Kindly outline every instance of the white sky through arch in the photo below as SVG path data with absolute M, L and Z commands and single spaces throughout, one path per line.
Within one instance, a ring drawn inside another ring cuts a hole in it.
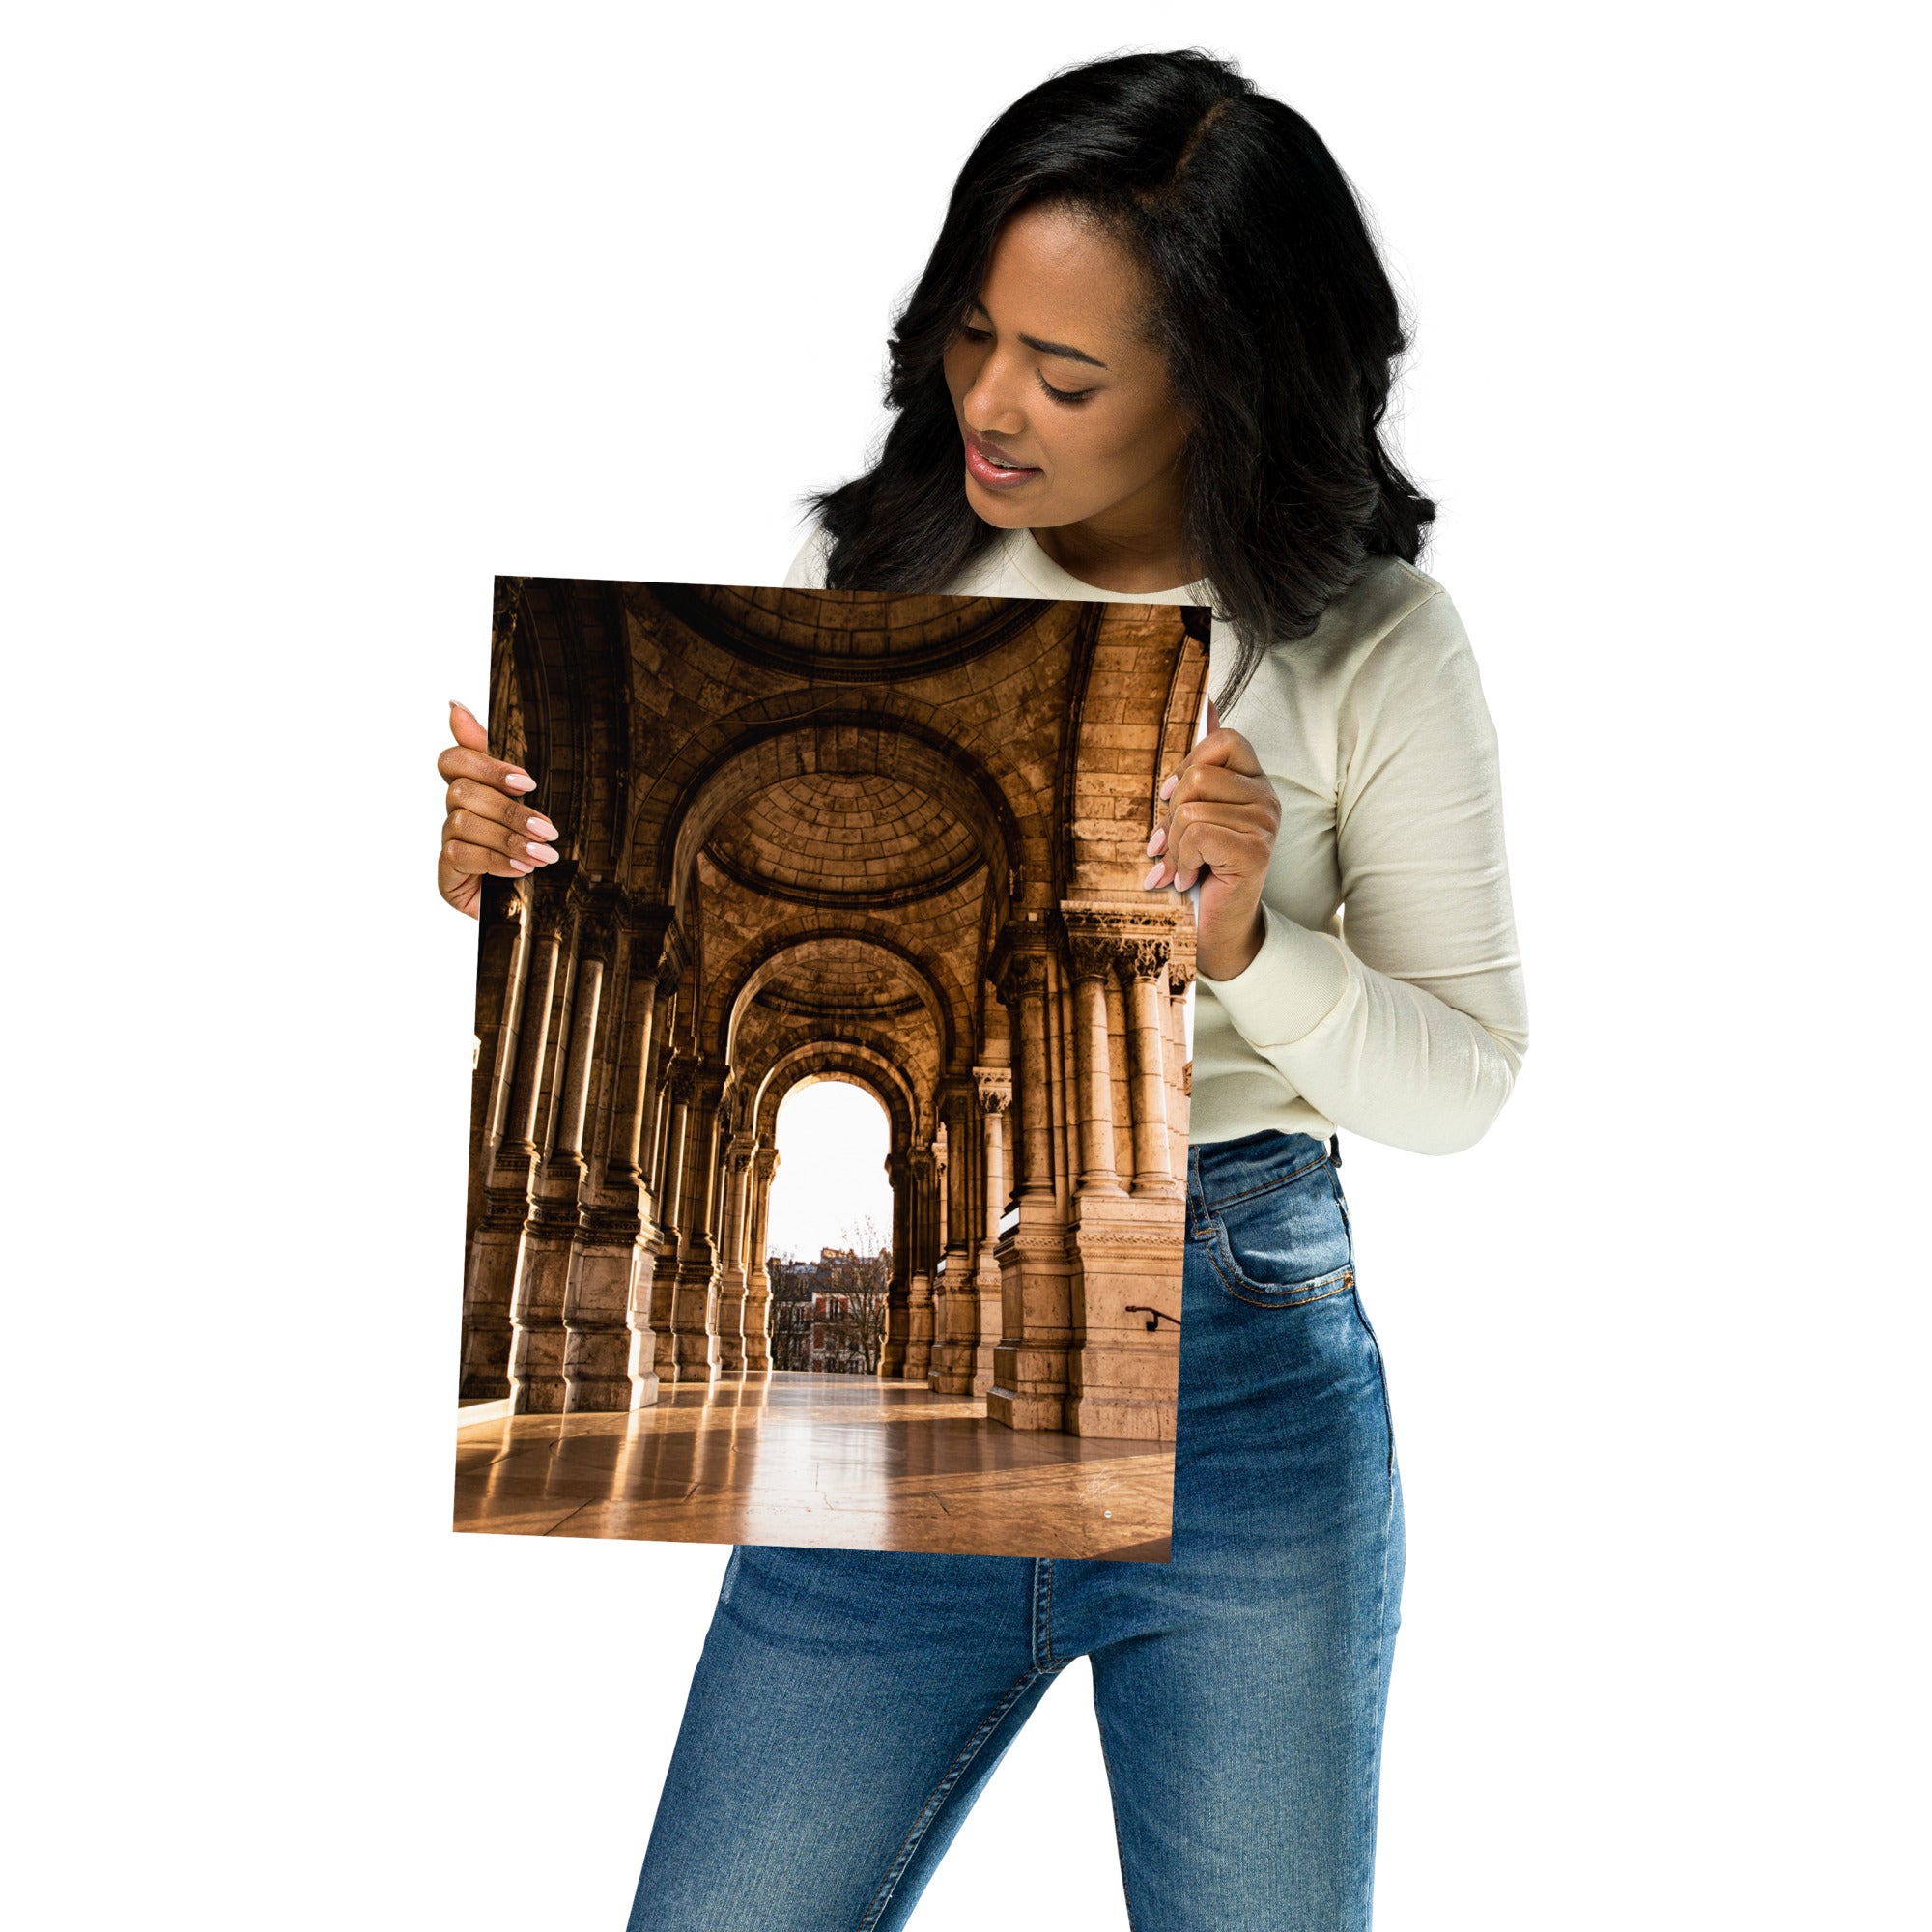
M 766 1246 L 768 1253 L 793 1253 L 801 1260 L 815 1259 L 822 1247 L 846 1245 L 845 1228 L 870 1214 L 882 1242 L 890 1242 L 893 1222 L 891 1187 L 884 1167 L 889 1149 L 889 1123 L 883 1108 L 868 1092 L 845 1080 L 824 1079 L 793 1089 L 780 1106 L 775 1132 L 780 1160 L 772 1184 Z

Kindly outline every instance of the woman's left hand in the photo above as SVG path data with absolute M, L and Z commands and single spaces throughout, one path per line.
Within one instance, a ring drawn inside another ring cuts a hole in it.
M 1143 883 L 1148 890 L 1170 885 L 1184 893 L 1199 879 L 1201 890 L 1197 910 L 1197 967 L 1208 979 L 1229 980 L 1242 972 L 1260 951 L 1265 933 L 1260 900 L 1280 822 L 1280 801 L 1250 742 L 1237 732 L 1222 727 L 1210 697 L 1206 735 L 1190 750 L 1179 770 L 1161 786 L 1165 808 L 1148 843 L 1148 854 L 1156 860 Z

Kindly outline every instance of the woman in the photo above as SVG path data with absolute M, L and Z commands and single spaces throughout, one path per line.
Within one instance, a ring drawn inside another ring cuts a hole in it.
M 1149 842 L 1148 891 L 1201 889 L 1173 1559 L 1163 1564 L 747 1548 L 732 1553 L 636 1894 L 633 1930 L 899 1927 L 985 1779 L 1059 1669 L 1090 1657 L 1130 1915 L 1141 1932 L 1368 1925 L 1382 1722 L 1405 1560 L 1401 1490 L 1381 1358 L 1356 1282 L 1335 1128 L 1435 1153 L 1473 1144 L 1505 1102 L 1526 1043 L 1492 729 L 1468 642 L 1445 590 L 1413 566 L 1433 510 L 1383 450 L 1378 428 L 1404 338 L 1395 298 L 1350 187 L 1309 125 L 1213 58 L 1187 52 L 1109 58 L 1056 76 L 1013 104 L 975 148 L 892 343 L 891 429 L 873 469 L 814 499 L 819 518 L 786 580 L 797 585 L 1198 603 L 1214 608 L 1209 730 L 1169 781 Z M 481 724 L 456 708 L 440 886 L 471 910 L 480 879 L 553 862 L 552 828 L 518 799 L 530 782 L 489 756 Z

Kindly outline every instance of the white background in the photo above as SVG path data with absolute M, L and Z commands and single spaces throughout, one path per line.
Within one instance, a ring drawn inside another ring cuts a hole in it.
M 1922 1473 L 1922 846 L 1924 332 L 1905 10 L 1633 5 L 648 9 L 335 6 L 17 9 L 5 31 L 8 737 L 11 745 L 9 1356 L 11 1918 L 24 1926 L 619 1928 L 724 1549 L 452 1535 L 446 1526 L 475 933 L 432 889 L 446 696 L 483 705 L 494 572 L 775 582 L 795 551 L 798 494 L 853 473 L 875 428 L 888 316 L 923 263 L 957 165 L 993 113 L 1058 65 L 1127 45 L 1209 44 L 1310 117 L 1371 204 L 1419 332 L 1401 424 L 1408 465 L 1443 505 L 1429 567 L 1464 615 L 1498 728 L 1533 1042 L 1516 1096 L 1478 1149 L 1432 1159 L 1343 1138 L 1364 1288 L 1388 1358 L 1411 1544 L 1386 1747 L 1379 1929 L 1901 1925 L 1921 1889 Z M 1058 1685 L 967 1825 L 915 1922 L 1123 1925 L 1085 1671 Z

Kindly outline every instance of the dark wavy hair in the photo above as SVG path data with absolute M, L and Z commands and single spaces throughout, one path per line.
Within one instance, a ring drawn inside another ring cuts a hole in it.
M 941 587 L 1001 534 L 975 514 L 963 492 L 961 443 L 941 358 L 980 290 L 1001 224 L 1026 206 L 1060 205 L 1100 221 L 1140 262 L 1152 296 L 1141 327 L 1165 358 L 1176 398 L 1190 422 L 1185 495 L 1186 532 L 1220 618 L 1236 627 L 1238 659 L 1218 703 L 1227 708 L 1268 649 L 1308 635 L 1329 601 L 1355 582 L 1372 554 L 1416 560 L 1435 510 L 1384 448 L 1381 426 L 1398 361 L 1408 346 L 1399 303 L 1353 188 L 1309 123 L 1213 54 L 1191 49 L 1112 56 L 1062 71 L 1018 99 L 986 130 L 962 167 L 927 265 L 894 323 L 885 401 L 894 413 L 875 464 L 860 477 L 804 497 L 827 531 L 829 587 L 925 592 Z

